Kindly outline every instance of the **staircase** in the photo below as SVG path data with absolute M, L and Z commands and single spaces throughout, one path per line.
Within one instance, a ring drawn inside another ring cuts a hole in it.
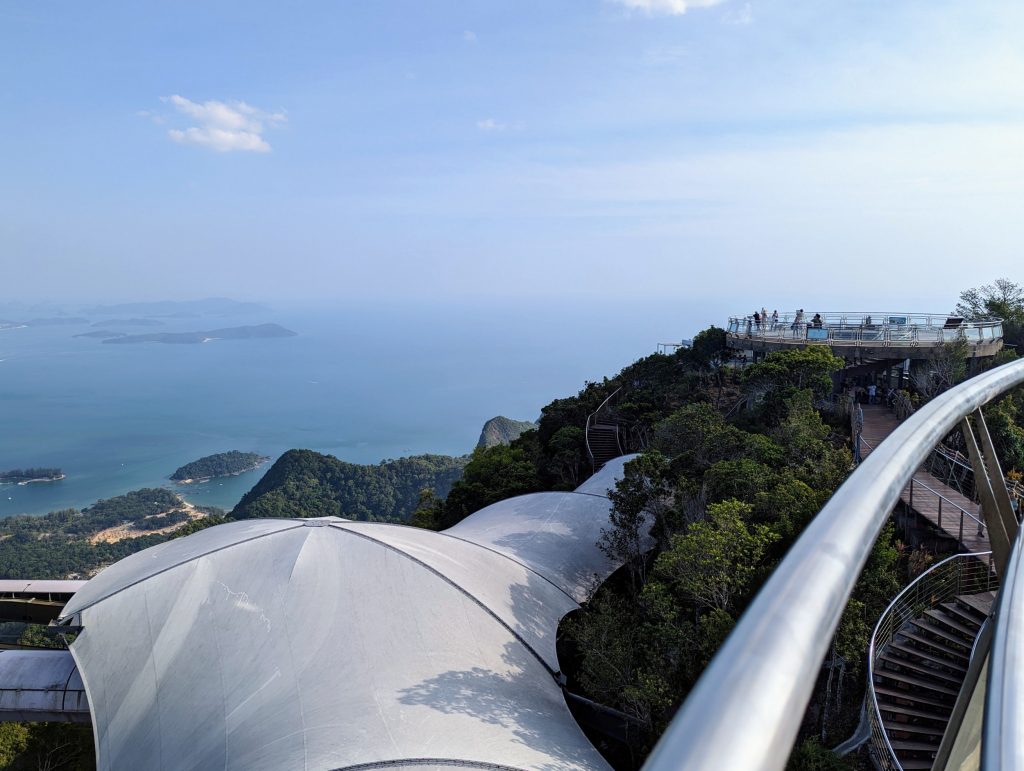
M 602 468 L 605 463 L 614 458 L 624 454 L 619 424 L 613 420 L 608 406 L 612 399 L 621 391 L 621 387 L 611 393 L 587 419 L 585 429 L 585 438 L 587 451 L 595 473 Z
M 610 460 L 623 454 L 619 436 L 619 428 L 618 424 L 598 423 L 594 422 L 588 426 L 587 437 L 587 443 L 595 472 Z
M 893 640 L 878 656 L 874 673 L 875 691 L 882 722 L 891 747 L 903 769 L 930 769 L 967 670 L 974 641 L 991 607 L 994 593 L 960 595 L 918 616 L 897 632 Z

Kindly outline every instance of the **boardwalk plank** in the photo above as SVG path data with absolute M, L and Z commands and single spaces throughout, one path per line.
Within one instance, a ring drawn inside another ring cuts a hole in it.
M 899 498 L 907 505 L 945 534 L 961 543 L 966 551 L 973 552 L 989 551 L 991 547 L 987 532 L 979 523 L 984 522 L 979 505 L 925 470 L 918 470 L 914 475 L 913 496 L 909 483 Z M 899 422 L 888 408 L 881 405 L 863 405 L 864 423 L 862 431 L 862 458 L 866 456 L 898 426 Z

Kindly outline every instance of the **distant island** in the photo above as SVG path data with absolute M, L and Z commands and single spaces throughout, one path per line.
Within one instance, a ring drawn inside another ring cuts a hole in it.
M 90 332 L 80 333 L 72 336 L 76 338 L 93 338 L 104 339 L 127 336 L 127 333 L 104 330 L 95 330 Z
M 537 424 L 531 421 L 518 421 L 502 416 L 497 416 L 487 421 L 482 430 L 477 444 L 477 448 L 486 448 L 501 445 L 508 444 L 516 439 L 523 433 L 537 428 Z
M 170 344 L 197 344 L 219 340 L 238 339 L 291 337 L 298 334 L 277 324 L 260 324 L 262 325 L 232 327 L 205 331 L 170 333 L 152 333 L 111 337 L 103 340 L 103 344 L 124 344 L 152 342 Z
M 6 471 L 0 471 L 0 484 L 11 484 L 26 485 L 30 483 L 58 481 L 66 478 L 61 469 L 57 468 L 48 468 L 40 467 L 36 468 L 17 469 Z
M 146 318 L 125 318 L 120 319 L 112 319 L 104 321 L 93 322 L 92 326 L 97 327 L 124 326 L 146 326 L 150 327 L 159 326 L 163 326 L 165 323 L 156 319 Z
M 254 453 L 249 453 L 233 450 L 206 456 L 179 468 L 170 476 L 171 480 L 184 484 L 206 481 L 216 477 L 232 476 L 247 472 L 257 468 L 271 458 Z

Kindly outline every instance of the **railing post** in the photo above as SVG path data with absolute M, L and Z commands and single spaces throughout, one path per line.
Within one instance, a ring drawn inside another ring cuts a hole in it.
M 941 495 L 937 495 L 938 499 L 938 527 L 942 530 L 942 504 L 943 498 Z
M 1015 518 L 1012 514 L 1007 518 L 1003 499 L 1008 500 L 1008 495 L 990 437 L 980 408 L 973 413 L 974 425 L 966 415 L 961 421 L 961 428 L 974 474 L 975 485 L 981 499 L 981 507 L 984 521 L 988 523 L 988 530 L 993 553 L 993 559 L 1000 574 L 1006 567 L 1017 528 Z M 1002 486 L 1002 497 L 996 490 Z M 1002 484 L 993 484 L 994 479 Z M 980 437 L 982 447 L 978 447 Z M 974 431 L 977 425 L 977 437 Z M 998 472 L 990 474 L 993 469 Z

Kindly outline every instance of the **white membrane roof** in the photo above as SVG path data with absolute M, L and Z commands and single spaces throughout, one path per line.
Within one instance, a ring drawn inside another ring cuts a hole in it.
M 595 544 L 608 519 L 609 500 L 594 494 L 544 493 L 513 499 L 486 508 L 444 533 L 333 518 L 302 520 L 247 520 L 215 527 L 142 551 L 104 570 L 73 597 L 63 612 L 84 626 L 71 648 L 90 698 L 100 769 L 142 768 L 317 769 L 400 768 L 608 769 L 570 715 L 556 680 L 555 634 L 559 620 L 587 596 L 588 589 L 614 569 Z M 599 484 L 612 485 L 621 465 L 603 470 Z

